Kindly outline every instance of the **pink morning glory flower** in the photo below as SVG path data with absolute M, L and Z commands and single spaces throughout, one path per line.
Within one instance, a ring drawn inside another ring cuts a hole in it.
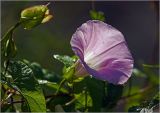
M 73 35 L 70 43 L 71 43 L 72 48 L 75 53 L 79 58 L 78 62 L 77 63 L 75 75 L 78 76 L 82 76 L 91 75 L 96 78 L 102 80 L 110 82 L 108 83 L 119 84 L 124 84 L 130 77 L 132 72 L 133 66 L 133 59 L 131 54 L 127 46 L 126 42 L 122 33 L 115 28 L 101 21 L 95 20 L 90 20 L 80 26 Z

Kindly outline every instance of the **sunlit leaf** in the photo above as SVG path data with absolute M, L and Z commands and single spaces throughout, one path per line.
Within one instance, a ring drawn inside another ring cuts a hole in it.
M 75 72 L 75 67 L 71 66 L 71 67 L 66 68 L 64 72 L 63 76 L 65 79 L 71 81 L 69 80 L 73 80 L 73 76 Z
M 46 108 L 45 99 L 41 88 L 34 76 L 32 69 L 30 68 L 24 63 L 20 61 L 11 61 L 9 65 L 9 69 L 8 72 L 12 75 L 14 82 L 14 83 L 19 89 L 18 91 L 22 94 L 29 107 L 32 112 L 46 112 Z
M 54 55 L 54 58 L 58 60 L 63 63 L 66 67 L 72 66 L 75 62 L 77 59 L 78 58 L 74 56 L 72 57 L 65 55 Z
M 63 78 L 64 78 L 69 81 L 72 80 L 73 82 L 74 79 L 72 78 L 76 78 L 72 75 L 74 75 L 75 69 L 75 63 L 77 60 L 77 56 L 70 57 L 65 55 L 54 55 L 54 58 L 58 60 L 64 64 L 63 73 Z

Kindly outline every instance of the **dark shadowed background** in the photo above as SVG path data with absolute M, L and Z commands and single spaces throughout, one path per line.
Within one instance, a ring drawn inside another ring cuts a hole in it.
M 79 26 L 85 22 L 90 19 L 89 12 L 92 8 L 92 2 L 87 1 L 87 2 L 82 1 L 76 2 L 65 2 L 59 1 L 61 2 L 55 1 L 57 2 L 53 2 L 49 5 L 50 11 L 54 16 L 51 22 L 44 24 L 39 26 L 31 30 L 25 30 L 21 27 L 17 29 L 14 36 L 16 43 L 18 47 L 18 53 L 17 58 L 22 58 L 38 62 L 44 67 L 49 69 L 54 70 L 59 74 L 62 67 L 62 64 L 55 60 L 53 57 L 54 54 L 69 55 L 73 55 L 70 45 L 70 40 L 72 35 Z M 130 2 L 128 1 L 122 2 L 118 2 L 103 1 L 99 2 L 94 3 L 96 11 L 103 11 L 106 17 L 106 23 L 110 24 L 115 27 L 123 33 L 133 56 L 135 60 L 135 65 L 137 66 L 141 63 L 151 64 L 159 62 L 158 61 L 158 18 L 157 11 L 153 2 L 148 2 L 142 1 L 138 2 L 134 1 Z M 47 2 L 31 2 L 27 1 L 23 2 L 7 2 L 3 1 L 1 4 L 1 28 L 2 35 L 13 25 L 19 20 L 20 15 L 20 11 L 30 6 L 36 5 L 47 4 Z

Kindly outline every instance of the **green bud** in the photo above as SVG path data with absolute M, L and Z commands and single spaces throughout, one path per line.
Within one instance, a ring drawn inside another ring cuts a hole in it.
M 7 40 L 6 47 L 6 51 L 5 56 L 9 58 L 11 58 L 15 57 L 17 52 L 17 48 L 15 43 L 13 39 L 14 38 L 9 38 L 11 39 Z
M 2 60 L 10 59 L 11 58 L 15 57 L 17 52 L 17 48 L 15 43 L 12 37 L 13 33 L 12 31 L 10 32 L 9 32 L 5 35 L 1 41 L 1 53 L 2 51 L 1 56 Z
M 90 10 L 89 14 L 90 12 L 90 16 L 92 20 L 96 20 L 105 21 L 105 17 L 104 13 L 100 11 Z
M 20 20 L 25 30 L 26 29 L 32 29 L 32 28 L 37 26 L 42 23 L 48 22 L 53 16 L 49 14 L 49 10 L 47 6 L 48 5 L 39 5 L 31 7 L 24 9 L 21 13 L 21 15 Z

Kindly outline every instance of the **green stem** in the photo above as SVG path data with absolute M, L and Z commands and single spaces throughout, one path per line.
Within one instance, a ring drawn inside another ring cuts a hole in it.
M 11 104 L 12 102 L 11 106 L 13 110 L 14 108 L 13 100 L 14 102 L 14 100 L 12 96 L 11 97 Z
M 51 5 L 50 4 L 50 2 L 48 2 L 45 6 Z
M 9 33 L 14 31 L 21 23 L 22 22 L 19 22 L 17 23 L 8 30 L 6 34 L 5 32 L 5 34 L 2 38 L 2 39 L 8 35 Z
M 132 87 L 132 76 L 129 81 L 129 86 L 128 93 L 128 97 L 130 95 Z
M 69 106 L 70 105 L 78 99 L 74 98 L 73 99 L 65 104 L 65 106 Z
M 45 96 L 46 99 L 51 98 L 55 98 L 64 96 L 68 96 L 68 94 L 63 94 L 55 95 L 56 94 L 52 95 Z M 11 102 L 8 103 L 8 102 L 2 104 L 8 104 L 9 105 L 19 103 L 24 103 L 25 101 L 23 97 L 21 100 L 19 100 Z M 3 102 L 5 100 L 4 98 Z
M 85 87 L 85 110 L 86 110 L 88 105 L 87 104 L 87 91 Z
M 6 36 L 12 34 L 15 29 L 22 23 L 20 22 L 18 22 L 18 23 L 11 27 L 7 32 L 8 33 L 4 33 L 6 34 L 2 37 L 1 41 L 6 37 L 8 37 Z M 6 61 L 6 65 L 4 73 L 4 77 L 5 76 L 8 68 L 10 59 L 7 59 Z M 12 38 L 12 37 L 13 36 L 9 37 Z
M 106 96 L 106 82 L 104 80 L 103 85 L 103 95 Z
M 56 96 L 58 94 L 60 89 L 64 83 L 65 83 L 66 79 L 62 79 L 62 81 L 61 81 L 57 90 L 55 94 Z
M 4 100 L 1 100 L 0 105 L 3 105 L 13 94 L 14 93 L 10 93 Z
M 91 1 L 92 6 L 92 10 L 95 10 L 95 4 L 94 0 Z

